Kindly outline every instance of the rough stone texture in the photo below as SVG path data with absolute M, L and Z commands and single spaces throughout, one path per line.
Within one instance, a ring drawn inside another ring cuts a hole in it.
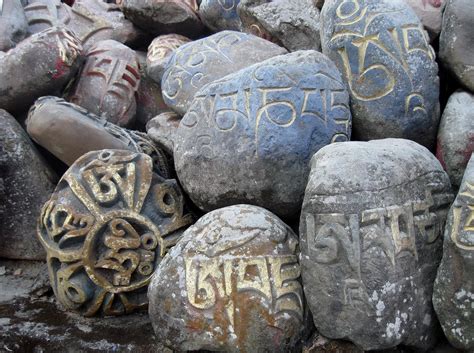
M 284 48 L 252 35 L 231 31 L 222 31 L 206 38 L 186 44 L 175 50 L 168 64 L 162 79 L 163 96 L 167 104 L 180 115 L 184 115 L 189 108 L 197 91 L 205 85 L 237 71 L 270 58 L 287 52 Z
M 297 260 L 297 238 L 291 229 L 270 212 L 262 208 L 248 205 L 236 205 L 208 213 L 184 233 L 182 238 L 163 260 L 153 277 L 148 293 L 150 303 L 149 313 L 158 341 L 175 350 L 196 350 L 201 349 L 231 352 L 288 352 L 300 338 L 303 330 L 303 301 L 299 266 Z
M 466 167 L 474 150 L 474 95 L 467 92 L 458 91 L 452 94 L 444 111 L 441 120 L 438 133 L 437 157 L 447 172 L 453 185 L 459 186 L 461 182 Z
M 427 350 L 434 345 L 438 335 L 436 318 L 432 305 L 433 284 L 442 253 L 442 234 L 448 210 L 453 198 L 448 177 L 435 157 L 425 148 L 411 141 L 399 139 L 388 139 L 368 142 L 350 142 L 333 144 L 325 147 L 314 155 L 300 221 L 301 263 L 305 295 L 317 330 L 328 338 L 350 340 L 365 350 L 384 349 L 402 344 L 418 350 Z
M 174 33 L 192 37 L 198 36 L 202 31 L 204 27 L 197 14 L 198 5 L 195 0 L 120 0 L 120 6 L 125 16 L 138 26 L 156 36 L 158 35 Z
M 351 118 L 349 107 L 349 98 L 340 74 L 332 62 L 324 55 L 315 51 L 300 51 L 267 60 L 207 85 L 197 93 L 192 105 L 180 124 L 176 137 L 174 153 L 176 170 L 183 187 L 198 207 L 206 211 L 238 203 L 248 203 L 264 207 L 284 218 L 291 218 L 299 213 L 309 170 L 309 162 L 312 154 L 331 142 L 350 140 Z
M 7 51 L 12 48 L 18 43 L 26 37 L 28 26 L 23 8 L 19 0 L 2 0 L 0 3 L 0 51 Z
M 24 40 L 17 46 L 0 57 L 0 108 L 11 112 L 16 111 L 26 111 L 37 98 L 44 95 L 52 94 L 64 87 L 77 71 L 81 62 L 82 46 L 79 40 L 71 31 L 56 27 L 51 27 Z
M 428 31 L 431 41 L 432 41 L 438 37 L 441 31 L 443 12 L 445 6 L 448 0 L 404 0 L 415 12 L 421 21 L 424 27 Z
M 439 52 L 439 56 L 444 65 L 450 70 L 465 87 L 474 93 L 474 37 L 472 34 L 472 24 L 474 21 L 474 2 L 470 0 L 448 0 L 444 11 L 442 29 L 440 37 Z
M 205 25 L 215 32 L 226 30 L 231 30 L 240 31 L 242 28 L 242 24 L 236 8 L 241 0 L 203 0 L 199 7 L 199 15 Z
M 128 150 L 147 154 L 153 159 L 155 172 L 169 179 L 170 173 L 166 157 L 160 149 L 156 147 L 146 134 L 121 128 L 75 105 L 55 97 L 43 97 L 37 101 L 30 111 L 26 123 L 28 132 L 32 139 L 66 164 L 70 165 L 87 152 L 104 149 L 117 149 Z
M 178 230 L 192 223 L 192 217 L 184 212 L 183 196 L 175 180 L 165 179 L 153 172 L 153 161 L 148 155 L 124 150 L 101 150 L 87 153 L 78 159 L 63 176 L 49 201 L 43 206 L 38 224 L 38 235 L 46 251 L 51 285 L 59 302 L 68 310 L 77 311 L 86 316 L 99 314 L 110 315 L 119 315 L 147 308 L 146 289 L 153 273 L 169 248 L 175 244 L 181 234 Z
M 316 332 L 305 344 L 302 349 L 302 353 L 326 353 L 330 352 L 337 353 L 363 353 L 365 351 L 350 342 L 338 340 L 332 340 L 325 337 Z
M 166 112 L 157 116 L 150 121 L 147 125 L 147 134 L 156 144 L 158 146 L 168 153 L 168 154 L 173 155 L 175 136 L 180 123 L 181 119 L 176 113 L 172 112 Z
M 474 350 L 474 279 L 473 275 L 474 269 L 474 157 L 471 157 L 458 194 L 454 203 L 451 207 L 444 236 L 443 256 L 434 287 L 433 302 L 435 309 L 446 336 L 452 345 L 469 352 Z
M 88 48 L 100 41 L 110 39 L 131 45 L 139 43 L 144 37 L 144 33 L 127 20 L 116 4 L 107 2 L 102 0 L 76 0 L 72 8 L 58 0 L 30 0 L 29 5 L 25 7 L 25 13 L 27 17 L 29 25 L 28 29 L 30 33 L 36 33 L 53 26 L 65 26 L 73 31 L 83 43 L 84 48 Z
M 167 63 L 171 56 L 174 50 L 191 41 L 191 40 L 183 36 L 175 34 L 168 34 L 159 36 L 153 40 L 148 48 L 146 63 L 146 70 L 149 77 L 161 84 L 162 77 Z
M 265 0 L 242 0 L 238 6 L 238 10 L 245 31 L 280 44 L 290 51 L 305 50 L 309 49 L 314 50 L 321 51 L 319 11 L 312 0 L 300 0 L 296 1 L 276 0 L 269 2 Z
M 79 78 L 69 95 L 69 101 L 82 107 L 93 113 L 104 117 L 108 121 L 121 126 L 131 126 L 134 122 L 136 115 L 136 102 L 135 95 L 140 84 L 140 67 L 137 56 L 133 50 L 114 40 L 105 40 L 98 43 L 87 52 L 87 58 Z
M 47 199 L 50 192 L 54 189 L 56 177 L 54 173 L 46 164 L 24 130 L 14 118 L 4 110 L 0 110 L 0 240 L 0 257 L 19 259 L 45 259 L 45 254 L 35 235 L 36 221 L 40 207 Z
M 350 90 L 353 119 L 353 133 L 355 139 L 368 140 L 390 137 L 398 137 L 413 140 L 429 148 L 434 148 L 439 118 L 439 90 L 438 67 L 435 61 L 435 54 L 428 42 L 427 35 L 413 10 L 402 0 L 326 0 L 321 15 L 322 49 L 333 60 L 341 71 Z

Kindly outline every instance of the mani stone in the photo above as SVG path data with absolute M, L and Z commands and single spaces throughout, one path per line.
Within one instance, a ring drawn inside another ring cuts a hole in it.
M 129 21 L 124 16 L 117 5 L 113 3 L 109 3 L 104 0 L 76 0 L 72 8 L 58 0 L 31 0 L 28 6 L 25 7 L 25 11 L 28 21 L 30 33 L 36 33 L 53 26 L 65 26 L 73 31 L 83 43 L 84 48 L 88 48 L 102 40 L 112 39 L 127 44 L 134 44 L 140 41 L 144 35 L 142 31 L 137 28 Z
M 182 118 L 173 112 L 164 112 L 149 121 L 146 127 L 148 137 L 160 148 L 170 155 L 173 155 L 175 136 Z
M 474 37 L 472 33 L 472 25 L 474 21 L 474 2 L 470 0 L 448 0 L 443 17 L 442 31 L 441 31 L 439 47 L 439 55 L 442 62 L 455 76 L 461 83 L 461 84 L 474 93 Z
M 199 7 L 199 14 L 201 19 L 206 26 L 215 32 L 226 30 L 231 30 L 240 31 L 242 28 L 242 24 L 236 8 L 241 0 L 203 0 Z
M 443 256 L 434 285 L 433 304 L 439 320 L 446 336 L 451 344 L 456 347 L 471 353 L 474 349 L 474 224 L 474 157 L 472 157 L 468 165 L 458 194 L 450 210 L 444 235 Z
M 60 90 L 67 84 L 77 71 L 82 61 L 82 46 L 78 38 L 70 31 L 63 28 L 52 27 L 44 31 L 33 35 L 23 41 L 0 58 L 0 108 L 11 112 L 18 111 L 26 111 L 37 98 L 45 95 L 52 94 Z
M 232 31 L 223 31 L 207 37 L 184 45 L 175 50 L 167 66 L 162 79 L 163 96 L 166 104 L 179 114 L 184 115 L 189 108 L 197 91 L 207 84 L 242 69 L 275 56 L 287 53 L 285 49 L 253 35 Z
M 139 27 L 154 35 L 168 34 L 173 33 L 196 37 L 202 32 L 204 26 L 196 13 L 198 6 L 195 0 L 120 0 L 120 8 L 127 18 Z
M 166 65 L 174 50 L 191 41 L 191 40 L 183 36 L 175 34 L 170 34 L 166 35 L 162 35 L 157 37 L 153 40 L 148 48 L 146 63 L 146 71 L 149 77 L 156 81 L 157 83 L 161 83 L 162 78 Z
M 7 51 L 12 48 L 18 43 L 26 37 L 28 27 L 23 8 L 19 0 L 0 0 L 0 51 Z
M 404 0 L 415 12 L 421 21 L 424 27 L 428 31 L 431 41 L 432 41 L 438 37 L 441 31 L 442 20 L 444 7 L 445 7 L 447 0 Z
M 140 83 L 140 67 L 137 56 L 133 50 L 114 40 L 105 40 L 98 43 L 86 53 L 86 61 L 79 78 L 69 95 L 69 101 L 82 107 L 93 113 L 104 117 L 109 121 L 120 126 L 131 126 L 134 122 L 136 115 L 136 102 L 135 95 Z
M 96 150 L 107 149 L 115 149 L 128 150 L 147 154 L 152 158 L 154 165 L 154 171 L 165 178 L 169 178 L 170 173 L 166 157 L 162 151 L 154 145 L 152 141 L 143 133 L 122 128 L 108 122 L 104 119 L 93 114 L 80 107 L 55 97 L 44 97 L 37 100 L 30 110 L 26 122 L 28 134 L 36 142 L 69 166 L 85 153 Z
M 459 186 L 463 177 L 465 169 L 474 151 L 474 95 L 468 92 L 458 91 L 451 95 L 442 116 L 438 132 L 437 157 L 450 177 L 452 185 Z
M 67 310 L 77 311 L 86 316 L 101 315 L 120 315 L 148 307 L 146 292 L 151 276 L 170 247 L 176 243 L 179 237 L 178 230 L 192 223 L 191 215 L 184 213 L 183 195 L 174 179 L 166 179 L 153 172 L 153 159 L 145 154 L 123 150 L 101 150 L 90 152 L 79 158 L 63 176 L 51 197 L 42 208 L 38 223 L 38 236 L 46 251 L 51 285 L 58 300 Z
M 245 31 L 270 40 L 274 42 L 279 43 L 291 52 L 299 50 L 314 50 L 321 51 L 319 11 L 312 0 L 300 0 L 296 1 L 280 0 L 274 0 L 270 2 L 266 0 L 242 0 L 238 6 L 238 11 Z
M 298 240 L 292 230 L 273 214 L 263 208 L 247 205 L 236 205 L 208 213 L 184 232 L 183 236 L 164 258 L 153 277 L 148 290 L 149 306 L 149 315 L 158 341 L 173 350 L 182 351 L 206 350 L 232 352 L 289 352 L 301 337 L 304 326 L 304 310 L 297 251 Z
M 321 15 L 322 46 L 323 52 L 333 60 L 342 73 L 351 94 L 351 109 L 353 116 L 353 130 L 354 138 L 360 140 L 382 139 L 388 137 L 398 137 L 413 140 L 429 148 L 434 147 L 439 119 L 439 88 L 438 67 L 435 61 L 435 54 L 428 41 L 427 35 L 413 10 L 402 0 L 326 0 Z
M 44 260 L 45 252 L 35 235 L 36 219 L 40 208 L 55 187 L 55 174 L 46 164 L 26 133 L 12 115 L 0 109 L 0 230 L 0 258 L 8 258 L 30 260 Z
M 315 154 L 311 162 L 311 172 L 306 190 L 300 222 L 301 261 L 304 292 L 318 332 L 329 338 L 350 340 L 364 350 L 387 349 L 401 344 L 423 352 L 435 344 L 438 323 L 432 306 L 433 283 L 442 254 L 442 234 L 448 210 L 453 198 L 448 177 L 435 157 L 425 148 L 412 141 L 400 139 L 387 139 L 367 142 L 350 142 L 333 144 L 325 147 Z
M 351 132 L 351 116 L 349 108 L 349 97 L 340 74 L 334 64 L 324 55 L 315 51 L 300 51 L 272 58 L 207 85 L 198 92 L 188 112 L 180 123 L 176 136 L 174 152 L 176 170 L 183 187 L 197 206 L 205 211 L 240 203 L 252 204 L 266 208 L 283 218 L 289 219 L 297 215 L 300 209 L 309 172 L 309 161 L 314 153 L 329 143 L 349 140 Z

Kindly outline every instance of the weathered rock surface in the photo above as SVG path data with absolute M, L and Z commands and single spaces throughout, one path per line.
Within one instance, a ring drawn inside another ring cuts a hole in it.
M 136 102 L 135 95 L 140 84 L 140 67 L 135 51 L 116 41 L 106 40 L 98 43 L 87 52 L 87 58 L 78 80 L 69 95 L 69 101 L 82 107 L 95 114 L 102 116 L 107 120 L 120 126 L 130 126 L 134 123 L 136 115 Z
M 166 104 L 179 114 L 184 115 L 189 108 L 197 91 L 207 84 L 239 70 L 278 55 L 286 53 L 285 49 L 267 41 L 252 35 L 231 31 L 223 31 L 203 39 L 186 44 L 176 49 L 168 64 L 162 79 L 163 96 Z
M 199 7 L 199 15 L 205 25 L 215 32 L 226 30 L 231 30 L 240 31 L 242 28 L 242 24 L 239 16 L 237 12 L 237 7 L 240 1 L 241 0 L 203 0 Z
M 301 262 L 304 291 L 318 331 L 328 338 L 350 340 L 365 350 L 384 349 L 402 344 L 418 350 L 426 350 L 435 344 L 437 333 L 437 321 L 432 305 L 433 284 L 442 254 L 442 234 L 449 207 L 453 198 L 448 177 L 435 157 L 425 148 L 411 141 L 399 139 L 388 139 L 368 142 L 351 142 L 328 145 L 314 155 L 300 221 Z
M 65 86 L 77 71 L 81 63 L 82 51 L 82 46 L 79 39 L 70 31 L 62 28 L 52 27 L 26 39 L 4 55 L 0 57 L 0 108 L 11 112 L 16 111 L 26 111 L 37 98 L 44 95 L 53 94 Z
M 468 165 L 458 194 L 454 203 L 451 207 L 444 236 L 443 257 L 439 268 L 434 287 L 433 304 L 445 334 L 451 344 L 456 347 L 471 352 L 474 348 L 474 279 L 473 275 L 474 267 L 474 157 L 472 157 Z
M 198 8 L 196 0 L 120 0 L 120 7 L 127 18 L 131 20 L 134 24 L 156 36 L 163 34 L 175 33 L 195 37 L 201 33 L 204 27 L 196 12 Z
M 474 95 L 468 92 L 459 91 L 452 94 L 443 113 L 438 132 L 437 157 L 447 172 L 453 185 L 459 186 L 463 177 L 465 169 L 469 161 L 474 150 Z
M 428 31 L 431 41 L 432 41 L 438 37 L 441 31 L 443 13 L 447 0 L 404 0 L 415 12 L 421 21 L 424 27 Z
M 402 0 L 326 0 L 321 15 L 322 44 L 323 52 L 333 60 L 342 73 L 350 91 L 354 138 L 361 140 L 381 139 L 388 137 L 398 137 L 413 140 L 429 148 L 434 147 L 439 119 L 439 88 L 438 67 L 435 61 L 435 54 L 428 41 L 427 35 L 413 10 Z
M 28 26 L 23 7 L 19 0 L 2 0 L 0 3 L 0 51 L 7 51 L 12 48 L 18 43 L 26 37 Z
M 41 157 L 26 133 L 15 119 L 4 110 L 0 110 L 0 240 L 0 256 L 5 258 L 37 260 L 45 258 L 45 253 L 35 235 L 36 221 L 40 207 L 47 199 L 50 193 L 54 189 L 56 176 Z
M 185 231 L 182 238 L 163 260 L 153 277 L 148 293 L 150 303 L 149 313 L 158 341 L 171 348 L 178 350 L 196 350 L 201 349 L 231 352 L 288 352 L 301 336 L 303 328 L 303 301 L 299 266 L 297 260 L 297 238 L 291 229 L 275 216 L 263 208 L 246 205 L 238 205 L 217 210 L 205 215 L 194 225 Z
M 313 0 L 314 3 L 317 8 L 321 10 L 324 4 L 324 0 Z
M 350 138 L 351 124 L 348 95 L 339 72 L 332 62 L 324 55 L 315 51 L 300 51 L 267 60 L 207 85 L 197 94 L 188 112 L 183 118 L 177 132 L 174 153 L 176 170 L 183 187 L 198 207 L 205 211 L 240 203 L 254 204 L 268 209 L 281 217 L 290 218 L 299 213 L 308 175 L 311 156 L 322 147 L 332 142 L 345 141 Z
M 153 40 L 148 48 L 146 63 L 146 70 L 149 77 L 161 84 L 162 77 L 167 63 L 171 56 L 174 50 L 191 41 L 186 37 L 176 34 L 160 35 Z
M 474 38 L 471 27 L 474 20 L 474 2 L 467 0 L 447 0 L 447 2 L 443 17 L 443 21 L 439 47 L 439 57 L 444 64 L 455 76 L 462 84 L 472 92 L 474 92 Z
M 59 302 L 68 310 L 77 311 L 89 317 L 98 314 L 119 315 L 147 308 L 146 290 L 152 274 L 169 248 L 175 244 L 180 234 L 178 230 L 192 223 L 191 215 L 184 213 L 184 203 L 182 194 L 175 180 L 165 179 L 153 172 L 153 161 L 148 155 L 122 150 L 101 150 L 87 153 L 78 159 L 63 176 L 51 197 L 42 208 L 38 224 L 38 235 L 46 250 L 51 285 Z
M 84 154 L 91 151 L 105 149 L 118 149 L 144 153 L 152 157 L 155 172 L 166 178 L 170 175 L 166 157 L 160 149 L 155 146 L 146 134 L 121 128 L 73 104 L 55 97 L 43 97 L 37 101 L 30 111 L 26 123 L 28 132 L 32 139 L 66 164 L 71 165 Z
M 315 5 L 313 0 L 300 0 L 296 1 L 276 0 L 269 2 L 265 0 L 242 0 L 238 6 L 238 11 L 245 31 L 280 44 L 290 51 L 305 50 L 314 50 L 321 51 L 319 11 Z
M 157 146 L 161 148 L 165 151 L 170 155 L 173 155 L 175 136 L 179 126 L 181 119 L 176 113 L 172 112 L 166 112 L 159 115 L 154 118 L 148 123 L 146 128 L 148 136 L 155 142 Z

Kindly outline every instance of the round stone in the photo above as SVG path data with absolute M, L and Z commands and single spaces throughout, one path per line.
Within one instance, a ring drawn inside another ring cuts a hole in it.
M 242 24 L 239 16 L 237 12 L 237 7 L 240 1 L 241 0 L 202 0 L 199 9 L 199 13 L 200 17 L 206 26 L 215 32 L 226 30 L 231 30 L 240 31 L 242 28 Z

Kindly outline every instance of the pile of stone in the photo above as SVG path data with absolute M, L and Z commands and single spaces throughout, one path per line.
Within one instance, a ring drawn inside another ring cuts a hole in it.
M 468 0 L 112 0 L 0 0 L 0 209 L 1 213 L 0 258 L 47 261 L 50 283 L 61 309 L 92 317 L 123 315 L 147 309 L 158 343 L 177 351 L 290 352 L 307 351 L 311 337 L 325 337 L 340 348 L 349 340 L 353 351 L 386 349 L 403 346 L 419 351 L 432 350 L 443 335 L 454 348 L 474 351 L 474 156 L 474 2 Z

